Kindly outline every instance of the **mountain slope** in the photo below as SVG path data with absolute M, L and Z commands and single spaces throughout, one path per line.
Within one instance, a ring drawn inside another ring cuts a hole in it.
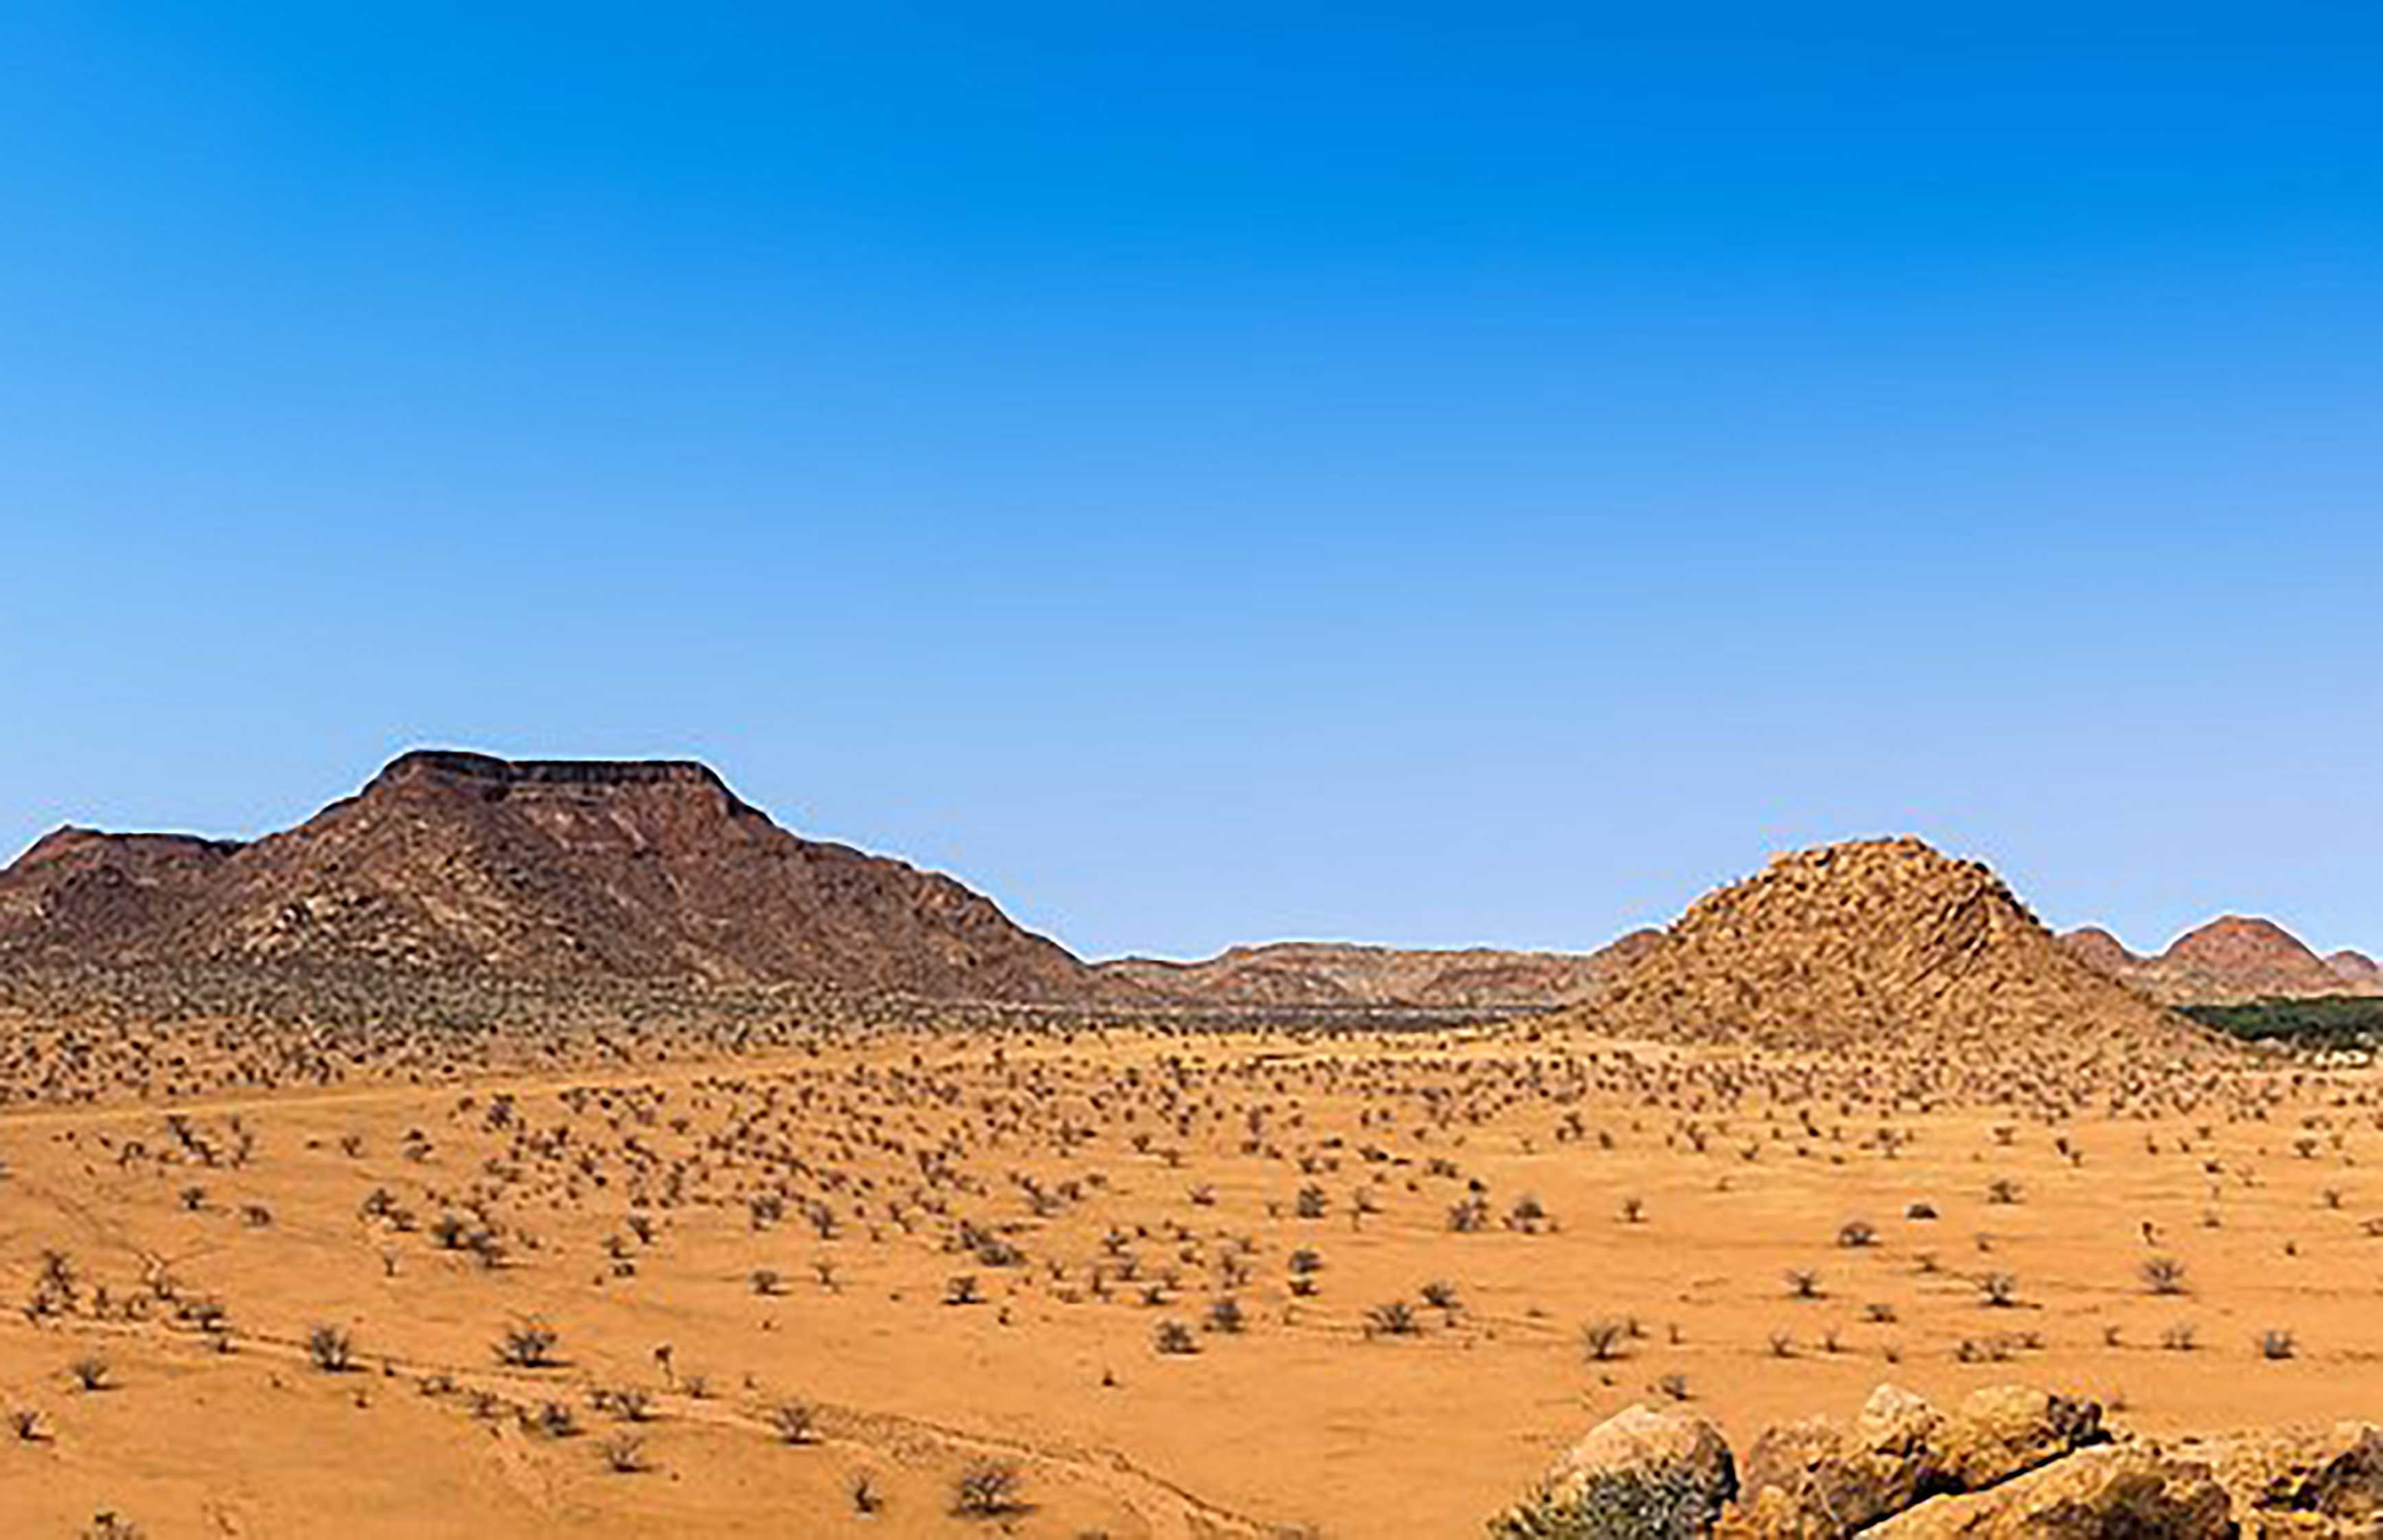
M 1000 999 L 1076 998 L 1095 987 L 1090 969 L 1055 943 L 1018 928 L 990 901 L 950 879 L 842 845 L 797 838 L 742 802 L 708 768 L 689 762 L 509 761 L 474 754 L 420 750 L 396 759 L 357 795 L 332 805 L 300 827 L 246 844 L 61 831 L 0 874 L 0 946 L 118 962 L 232 961 L 362 964 L 525 974 L 824 982 L 858 989 Z
M 110 960 L 125 943 L 188 906 L 242 846 L 238 843 L 172 834 L 115 834 L 68 826 L 43 837 L 0 875 L 0 940 L 38 937 L 97 961 Z

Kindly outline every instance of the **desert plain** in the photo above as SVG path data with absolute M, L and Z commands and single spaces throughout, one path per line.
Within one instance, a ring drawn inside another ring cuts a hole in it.
M 154 1534 L 916 1534 L 1152 1536 L 1467 1534 L 1591 1422 L 1635 1399 L 1686 1400 L 1737 1435 L 1897 1382 L 1935 1398 L 2016 1377 L 2093 1395 L 2122 1423 L 2165 1431 L 2352 1415 L 2383 1404 L 2383 1118 L 2370 1071 L 2200 1067 L 2016 1095 L 1961 1067 L 1570 1040 L 1518 1026 L 1382 1033 L 1061 1029 L 816 1039 L 748 1055 L 574 1071 L 17 1106 L 0 1119 L 0 1268 L 12 1308 L 0 1330 L 0 1397 L 20 1429 L 0 1449 L 13 1533 L 64 1534 L 106 1512 Z M 1015 1478 L 987 1518 L 966 1513 L 957 1483 L 982 1466 Z
M 415 765 L 295 832 L 242 848 L 61 836 L 0 877 L 0 914 L 25 938 L 0 991 L 0 1505 L 7 1534 L 127 1536 L 871 1535 L 1433 1537 L 1475 1534 L 1586 1431 L 1632 1405 L 1694 1412 L 1746 1449 L 1771 1425 L 1853 1410 L 1883 1383 L 1949 1407 L 1980 1387 L 2021 1384 L 2094 1402 L 2110 1429 L 2153 1438 L 2372 1417 L 2383 1386 L 2383 1080 L 2363 1055 L 2245 1047 L 2176 1014 L 2062 946 L 1987 870 L 1902 839 L 1804 851 L 1698 901 L 1581 1001 L 1526 1009 L 1229 1009 L 1122 993 L 943 879 L 785 836 L 707 778 L 487 763 Z M 472 969 L 439 948 L 496 959 L 820 955 L 833 949 L 911 979 L 1093 979 L 1074 1003 L 991 1004 L 914 989 L 621 980 L 622 968 Z

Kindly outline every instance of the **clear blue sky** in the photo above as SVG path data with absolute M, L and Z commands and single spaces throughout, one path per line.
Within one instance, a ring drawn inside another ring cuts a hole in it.
M 31 4 L 0 9 L 0 859 L 59 821 L 250 833 L 294 821 L 418 743 L 528 755 L 698 755 L 788 824 L 952 869 L 1080 951 L 1188 954 L 1271 935 L 1588 946 L 1784 846 L 1903 831 L 1993 861 L 2056 923 L 2105 919 L 2141 947 L 2225 907 L 2272 913 L 2320 945 L 2383 945 L 2383 13 L 2366 5 L 1054 6 Z

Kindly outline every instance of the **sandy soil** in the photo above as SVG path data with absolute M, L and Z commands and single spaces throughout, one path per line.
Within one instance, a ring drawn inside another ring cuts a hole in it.
M 1506 1029 L 1328 1039 L 1313 1034 L 909 1036 L 570 1076 L 20 1108 L 0 1115 L 0 1408 L 30 1420 L 0 1433 L 0 1534 L 75 1535 L 107 1512 L 146 1535 L 876 1534 L 1451 1536 L 1471 1534 L 1567 1441 L 1627 1401 L 1685 1396 L 1743 1440 L 1772 1420 L 1851 1407 L 1886 1378 L 1936 1398 L 2013 1379 L 2105 1398 L 2118 1423 L 2172 1432 L 2370 1413 L 2383 1402 L 2383 1089 L 2367 1070 L 2130 1073 L 1843 1064 L 1628 1047 Z M 985 1517 L 955 1510 L 958 1478 L 987 1461 L 1016 1473 L 1016 1501 Z M 551 1363 L 504 1363 L 499 1346 L 529 1321 L 552 1330 Z M 352 1344 L 345 1370 L 320 1367 L 308 1338 L 326 1326 Z M 2180 1293 L 2156 1292 L 2146 1262 L 2180 1261 Z

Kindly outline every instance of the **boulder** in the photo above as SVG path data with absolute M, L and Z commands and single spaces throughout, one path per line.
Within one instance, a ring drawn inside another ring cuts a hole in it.
M 2228 1435 L 2182 1445 L 2179 1452 L 2209 1462 L 2218 1482 L 2232 1497 L 2237 1515 L 2257 1534 L 2316 1536 L 2383 1534 L 2383 1429 L 2363 1423 L 2343 1423 L 2327 1429 L 2290 1429 Z
M 1691 1412 L 1634 1406 L 1601 1423 L 1556 1460 L 1531 1497 L 1492 1522 L 1489 1533 L 1502 1540 L 1687 1540 L 1710 1534 L 1714 1520 L 1737 1491 L 1735 1460 L 1723 1435 L 1710 1422 Z
M 1881 1385 L 1850 1429 L 1835 1419 L 1818 1417 L 1772 1427 L 1750 1449 L 1740 1477 L 1745 1504 L 1723 1521 L 1717 1533 L 1733 1540 L 1839 1540 L 1945 1487 L 1934 1445 L 1945 1419 L 1924 1398 L 1895 1386 Z
M 1983 1491 L 1932 1498 L 1865 1532 L 1865 1540 L 2233 1540 L 2240 1533 L 2230 1515 L 2230 1501 L 2204 1464 L 2168 1458 L 2147 1445 L 2113 1445 L 2082 1449 Z
M 1942 1424 L 1932 1441 L 1940 1479 L 1948 1490 L 1976 1492 L 2078 1449 L 2106 1441 L 2098 1404 L 2031 1389 L 2007 1386 L 1982 1388 L 1969 1396 Z
M 1907 1389 L 1883 1384 L 1852 1427 L 1821 1416 L 1772 1428 L 1750 1449 L 1742 1472 L 1743 1501 L 1718 1528 L 1726 1540 L 1840 1540 L 1936 1495 L 1981 1490 L 2105 1438 L 2097 1405 L 2014 1386 L 1981 1389 L 1946 1415 Z

